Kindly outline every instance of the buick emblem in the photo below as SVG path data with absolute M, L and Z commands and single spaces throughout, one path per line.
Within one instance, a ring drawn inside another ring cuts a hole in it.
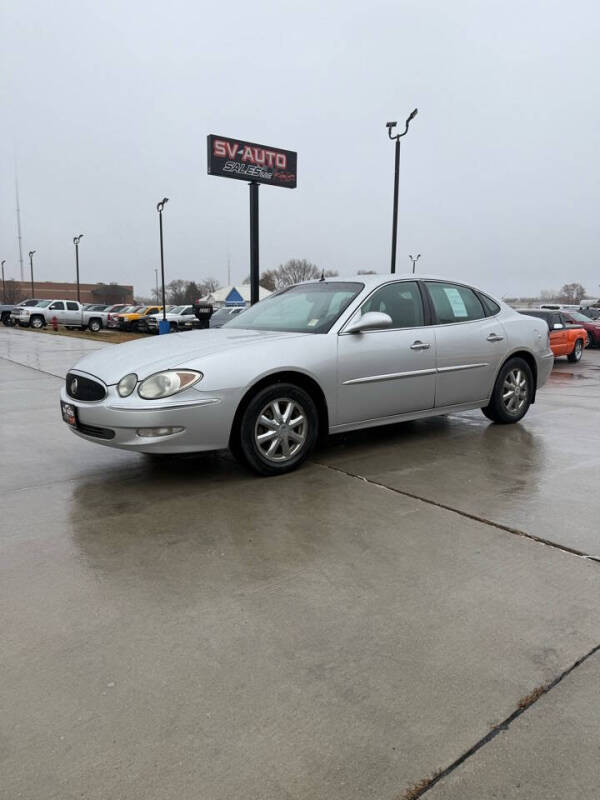
M 75 378 L 71 381 L 70 386 L 70 391 L 71 395 L 76 395 L 77 393 L 78 386 L 78 382 L 77 378 Z

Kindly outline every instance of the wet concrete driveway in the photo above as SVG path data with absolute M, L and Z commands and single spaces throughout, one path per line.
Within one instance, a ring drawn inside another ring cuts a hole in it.
M 2 429 L 2 552 L 0 562 L 0 797 L 39 800 L 79 798 L 137 800 L 322 800 L 395 799 L 439 769 L 448 771 L 424 795 L 434 798 L 595 798 L 600 727 L 597 691 L 600 662 L 600 497 L 600 351 L 587 351 L 580 366 L 560 362 L 523 423 L 510 427 L 492 427 L 479 412 L 337 437 L 321 448 L 302 471 L 279 479 L 258 480 L 224 454 L 156 461 L 83 442 L 66 430 L 59 417 L 58 392 L 64 372 L 95 342 L 7 329 L 0 331 L 0 422 Z M 549 690 L 521 713 L 518 703 L 540 686 Z

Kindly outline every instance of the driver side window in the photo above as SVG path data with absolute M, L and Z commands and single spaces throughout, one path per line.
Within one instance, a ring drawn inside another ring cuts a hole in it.
M 424 325 L 424 313 L 422 299 L 417 282 L 411 281 L 400 281 L 387 284 L 376 291 L 361 307 L 361 315 L 370 312 L 381 312 L 389 315 L 392 320 L 391 328 L 405 328 L 420 327 Z

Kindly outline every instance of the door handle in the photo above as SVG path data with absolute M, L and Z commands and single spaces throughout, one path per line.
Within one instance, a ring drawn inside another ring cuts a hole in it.
M 421 342 L 420 340 L 416 340 L 411 346 L 410 344 L 410 349 L 415 350 L 423 350 L 430 349 L 430 344 Z
M 491 342 L 495 342 L 502 341 L 504 337 L 503 336 L 499 336 L 496 334 L 492 332 L 487 337 L 487 341 Z

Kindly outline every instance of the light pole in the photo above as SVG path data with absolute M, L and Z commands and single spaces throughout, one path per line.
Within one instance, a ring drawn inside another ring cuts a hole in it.
M 158 267 L 153 270 L 155 271 L 156 287 L 156 293 L 155 298 L 156 296 L 155 302 L 158 303 L 159 301 L 159 294 L 158 271 Z
M 400 155 L 400 138 L 406 135 L 411 121 L 417 114 L 418 110 L 414 109 L 406 120 L 405 127 L 403 133 L 392 135 L 392 131 L 398 122 L 390 122 L 386 123 L 390 140 L 395 140 L 395 165 L 394 188 L 393 213 L 392 244 L 391 261 L 391 273 L 395 273 L 397 232 L 398 202 L 399 177 Z
M 164 206 L 168 202 L 168 198 L 165 198 L 157 204 L 157 210 L 159 214 L 160 247 L 161 270 L 162 288 L 162 299 L 163 321 L 166 321 L 166 312 L 165 289 L 164 263 L 163 242 L 163 231 L 162 214 Z
M 30 265 L 31 279 L 31 283 L 32 299 L 36 299 L 34 297 L 35 292 L 34 291 L 34 285 L 33 262 L 33 255 L 37 252 L 34 250 L 30 251 L 29 252 Z
M 4 265 L 6 260 L 2 260 L 1 263 L 2 278 L 3 296 L 3 303 L 6 303 L 6 293 L 5 282 Z
M 75 246 L 76 264 L 76 272 L 77 294 L 77 301 L 80 302 L 80 291 L 79 268 L 79 258 L 78 251 L 79 243 L 84 234 L 79 235 L 74 237 L 73 242 Z
M 420 259 L 421 255 L 422 254 L 418 254 L 415 258 L 411 255 L 409 255 L 409 257 L 412 262 L 412 271 L 414 275 L 416 268 L 416 262 Z

